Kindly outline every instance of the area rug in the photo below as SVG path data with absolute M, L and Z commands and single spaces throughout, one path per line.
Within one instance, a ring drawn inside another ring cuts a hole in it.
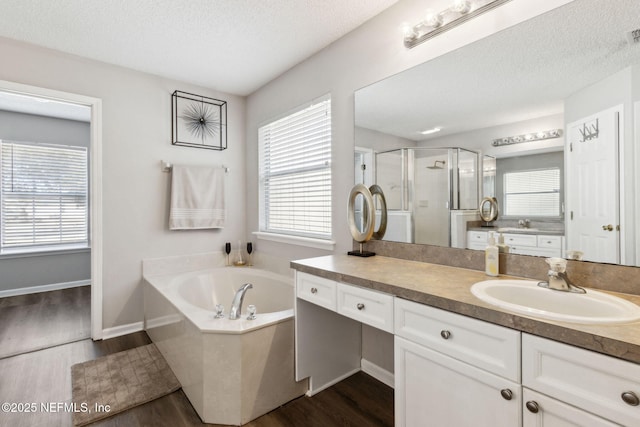
M 71 366 L 72 385 L 73 421 L 75 426 L 83 426 L 119 413 L 131 408 L 151 401 L 178 390 L 181 386 L 177 379 L 160 353 L 154 343 L 144 346 L 113 354 Z

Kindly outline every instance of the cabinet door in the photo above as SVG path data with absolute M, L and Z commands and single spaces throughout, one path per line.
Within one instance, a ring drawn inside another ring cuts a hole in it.
M 587 412 L 523 387 L 523 403 L 525 406 L 523 413 L 523 427 L 581 427 L 585 426 L 592 427 L 613 427 L 618 425 Z
M 522 409 L 522 398 L 520 385 L 396 336 L 395 341 L 395 424 L 399 427 L 425 426 L 452 427 L 471 426 L 516 427 L 521 425 Z

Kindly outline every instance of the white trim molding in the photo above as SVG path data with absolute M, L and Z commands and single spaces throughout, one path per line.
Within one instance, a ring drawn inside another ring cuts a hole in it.
M 103 340 L 117 337 L 133 333 L 143 331 L 144 329 L 144 322 L 140 321 L 129 324 L 106 328 L 101 331 L 101 336 Z
M 252 232 L 258 239 L 302 246 L 331 251 L 335 249 L 336 242 L 333 240 L 328 240 L 311 238 L 265 232 Z
M 369 361 L 363 358 L 361 360 L 361 370 L 365 373 L 369 375 L 388 386 L 394 389 L 394 374 Z
M 81 281 L 65 282 L 37 286 L 17 288 L 6 290 L 0 290 L 0 298 L 7 297 L 31 294 L 78 287 L 90 285 L 92 281 L 88 280 L 79 280 Z

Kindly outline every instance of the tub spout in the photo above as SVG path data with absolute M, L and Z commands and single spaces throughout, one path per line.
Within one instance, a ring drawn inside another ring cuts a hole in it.
M 231 308 L 230 310 L 229 319 L 235 320 L 241 317 L 243 299 L 247 290 L 253 288 L 252 284 L 248 283 L 242 286 L 236 293 L 233 299 Z

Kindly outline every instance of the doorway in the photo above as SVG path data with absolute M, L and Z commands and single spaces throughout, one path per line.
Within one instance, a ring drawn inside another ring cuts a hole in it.
M 102 105 L 100 99 L 76 94 L 0 80 L 0 91 L 11 94 L 24 97 L 33 97 L 43 100 L 42 104 L 55 103 L 68 106 L 72 109 L 76 107 L 88 108 L 89 121 L 90 125 L 89 134 L 89 148 L 90 156 L 88 162 L 89 175 L 88 200 L 89 219 L 88 240 L 90 244 L 90 284 L 91 288 L 90 305 L 91 309 L 90 322 L 90 335 L 93 340 L 102 339 L 102 141 Z

